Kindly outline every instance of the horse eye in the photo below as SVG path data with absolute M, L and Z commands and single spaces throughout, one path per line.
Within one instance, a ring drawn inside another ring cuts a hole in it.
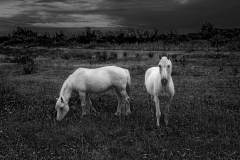
M 168 65 L 168 68 L 170 68 L 170 65 Z
M 161 68 L 161 65 L 159 65 L 159 68 Z

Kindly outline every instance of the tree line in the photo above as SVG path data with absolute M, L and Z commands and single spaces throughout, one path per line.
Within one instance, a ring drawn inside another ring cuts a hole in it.
M 0 36 L 0 42 L 5 46 L 18 46 L 18 45 L 26 47 L 39 46 L 57 47 L 66 46 L 74 46 L 80 44 L 88 44 L 93 43 L 97 45 L 108 44 L 136 44 L 161 42 L 165 45 L 173 44 L 177 45 L 181 43 L 188 42 L 194 43 L 195 42 L 201 41 L 209 42 L 213 46 L 218 48 L 222 46 L 227 45 L 233 50 L 240 50 L 240 28 L 225 29 L 217 28 L 210 22 L 205 22 L 197 33 L 180 34 L 176 31 L 172 31 L 169 33 L 165 33 L 161 32 L 157 29 L 149 30 L 130 28 L 113 31 L 103 32 L 99 30 L 93 30 L 89 27 L 86 27 L 85 32 L 80 33 L 76 35 L 69 36 L 62 31 L 55 32 L 53 35 L 48 32 L 43 33 L 45 34 L 40 34 L 31 30 L 31 29 L 19 27 L 11 33 L 7 35 Z

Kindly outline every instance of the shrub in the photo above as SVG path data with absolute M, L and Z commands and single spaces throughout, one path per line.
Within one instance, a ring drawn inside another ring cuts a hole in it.
M 84 52 L 86 53 L 82 53 L 83 59 L 92 59 L 92 54 L 89 52 Z
M 98 51 L 94 53 L 94 57 L 95 57 L 97 61 L 100 61 L 101 57 L 101 53 L 102 52 Z
M 98 62 L 99 61 L 103 62 L 107 61 L 107 57 L 108 59 L 107 54 L 107 53 L 108 52 L 104 51 L 102 53 L 99 51 L 95 52 L 94 54 Z
M 101 61 L 103 62 L 107 61 L 108 55 L 107 57 L 107 52 L 105 51 L 104 50 L 101 54 Z
M 35 62 L 34 59 L 36 57 L 31 56 L 33 55 L 27 54 L 25 55 L 20 55 L 22 56 L 18 57 L 18 60 L 17 60 L 19 64 L 21 64 L 23 67 L 24 73 L 27 74 L 32 74 L 36 68 Z
M 176 59 L 178 55 L 177 54 L 173 54 L 172 56 L 171 54 L 172 59 Z
M 13 62 L 12 61 L 14 60 L 9 56 L 6 56 L 0 60 L 4 63 L 10 63 L 12 62 L 12 63 L 15 63 Z
M 116 52 L 111 52 L 109 58 L 107 59 L 112 60 L 117 60 L 118 56 Z
M 148 55 L 149 58 L 153 58 L 154 57 L 154 53 L 153 52 L 149 52 Z
M 129 54 L 125 51 L 124 53 L 123 51 L 123 55 L 124 59 L 127 59 L 128 55 Z
M 141 56 L 138 52 L 136 55 L 136 58 L 139 62 L 141 60 L 142 56 L 142 54 Z
M 70 54 L 72 58 L 77 59 L 85 59 L 83 60 L 87 59 L 91 59 L 92 58 L 92 54 L 89 52 L 81 52 L 79 53 L 75 52 Z
M 61 58 L 64 59 L 69 60 L 70 58 L 70 57 L 69 53 L 65 53 L 61 55 Z
M 89 43 L 91 44 L 86 44 L 84 47 L 84 49 L 95 49 L 97 45 L 96 43 Z

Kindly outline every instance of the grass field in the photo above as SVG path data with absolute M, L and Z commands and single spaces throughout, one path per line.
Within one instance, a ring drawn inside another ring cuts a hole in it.
M 36 71 L 32 74 L 23 74 L 21 65 L 13 63 L 0 63 L 0 159 L 100 159 L 240 159 L 240 98 L 240 76 L 238 72 L 240 68 L 240 53 L 216 53 L 222 55 L 218 57 L 207 56 L 201 52 L 187 53 L 170 52 L 173 54 L 182 54 L 187 56 L 187 62 L 184 67 L 173 59 L 173 77 L 176 93 L 170 107 L 169 126 L 156 127 L 155 107 L 153 103 L 149 103 L 147 93 L 144 87 L 144 74 L 147 69 L 158 64 L 158 52 L 154 52 L 154 58 L 148 58 L 147 52 L 141 51 L 141 58 L 135 59 L 135 53 L 129 53 L 130 58 L 126 60 L 121 57 L 123 51 L 118 51 L 119 59 L 102 63 L 95 62 L 91 66 L 87 60 L 75 59 L 63 59 L 40 56 L 36 58 Z M 106 65 L 115 65 L 129 69 L 132 78 L 130 99 L 132 114 L 128 117 L 116 117 L 114 114 L 117 108 L 117 97 L 113 91 L 91 96 L 93 104 L 98 113 L 80 119 L 81 109 L 79 97 L 75 92 L 70 100 L 70 110 L 66 117 L 60 122 L 56 122 L 55 99 L 59 94 L 62 84 L 71 72 L 80 67 L 89 67 L 93 68 Z

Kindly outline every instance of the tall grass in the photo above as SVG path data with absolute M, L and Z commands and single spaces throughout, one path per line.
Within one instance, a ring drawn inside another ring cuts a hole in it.
M 192 58 L 197 61 L 189 61 L 186 67 L 174 62 L 173 67 L 173 79 L 175 86 L 176 94 L 170 109 L 169 126 L 161 126 L 161 128 L 156 128 L 155 109 L 154 103 L 149 101 L 147 93 L 144 84 L 144 74 L 147 68 L 154 66 L 156 60 L 150 59 L 151 64 L 139 65 L 139 61 L 135 60 L 134 64 L 127 67 L 130 71 L 132 77 L 130 101 L 131 103 L 132 115 L 128 117 L 122 116 L 117 118 L 114 114 L 117 107 L 117 97 L 113 90 L 96 95 L 91 96 L 92 103 L 98 113 L 81 118 L 81 110 L 79 96 L 74 92 L 69 102 L 70 110 L 66 117 L 60 122 L 56 122 L 56 112 L 54 108 L 56 101 L 55 97 L 59 95 L 61 86 L 64 81 L 76 68 L 73 66 L 68 67 L 60 65 L 59 66 L 47 65 L 40 63 L 39 69 L 33 75 L 23 75 L 18 73 L 19 69 L 17 65 L 5 66 L 0 66 L 0 127 L 0 158 L 11 159 L 240 159 L 239 147 L 240 143 L 239 129 L 240 121 L 239 117 L 240 111 L 238 106 L 240 93 L 239 87 L 239 81 L 231 81 L 237 77 L 232 75 L 231 66 L 228 65 L 224 66 L 224 77 L 218 73 L 218 67 L 214 61 L 208 60 L 206 66 L 201 62 L 205 59 L 203 58 Z M 88 63 L 83 60 L 80 63 Z M 117 63 L 121 66 L 121 60 Z M 59 59 L 53 60 L 57 63 Z M 240 66 L 236 63 L 237 68 Z M 75 64 L 79 64 L 78 60 Z M 198 73 L 197 77 L 194 73 Z

